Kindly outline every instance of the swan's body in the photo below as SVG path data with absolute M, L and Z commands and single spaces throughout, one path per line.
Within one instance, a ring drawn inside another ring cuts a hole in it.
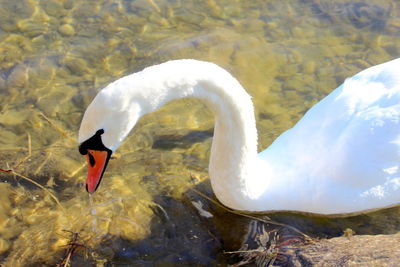
M 89 149 L 88 140 L 97 136 L 110 151 L 115 151 L 142 115 L 152 112 L 173 99 L 192 97 L 202 99 L 215 114 L 215 126 L 209 168 L 211 183 L 216 196 L 225 205 L 234 209 L 253 211 L 292 210 L 326 214 L 347 213 L 387 206 L 400 203 L 400 58 L 365 70 L 351 78 L 308 111 L 295 126 L 278 137 L 272 145 L 257 155 L 257 134 L 252 100 L 236 79 L 215 64 L 192 60 L 177 60 L 150 67 L 142 71 L 122 78 L 110 84 L 99 93 L 85 112 L 79 133 L 79 142 Z M 93 193 L 98 182 L 87 189 Z M 105 167 L 97 171 L 102 174 Z M 97 132 L 104 129 L 104 134 Z

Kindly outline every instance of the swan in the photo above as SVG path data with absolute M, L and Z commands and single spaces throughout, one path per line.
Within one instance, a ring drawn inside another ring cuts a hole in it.
M 350 78 L 309 110 L 297 124 L 282 134 L 264 151 L 257 153 L 257 131 L 252 100 L 240 83 L 228 72 L 215 64 L 191 59 L 181 59 L 148 67 L 141 71 L 116 80 L 100 91 L 85 111 L 79 131 L 79 151 L 88 158 L 87 192 L 94 193 L 99 185 L 111 155 L 121 144 L 141 116 L 154 111 L 171 100 L 183 98 L 197 98 L 204 102 L 215 116 L 215 125 L 209 164 L 209 175 L 213 191 L 220 202 L 232 209 L 251 211 L 274 211 L 278 210 L 295 211 L 323 214 L 346 214 L 389 206 L 400 203 L 400 58 L 364 70 Z

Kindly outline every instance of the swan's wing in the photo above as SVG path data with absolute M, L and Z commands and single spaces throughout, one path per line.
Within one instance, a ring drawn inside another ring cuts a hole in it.
M 298 188 L 307 188 L 315 192 L 316 188 L 326 194 L 340 195 L 345 202 L 346 197 L 353 199 L 355 197 L 375 199 L 386 199 L 389 204 L 400 201 L 400 58 L 386 63 L 369 68 L 346 80 L 344 84 L 338 88 L 308 111 L 300 121 L 291 129 L 282 134 L 269 148 L 259 154 L 260 158 L 269 162 L 273 167 L 275 172 L 284 176 L 281 180 Z

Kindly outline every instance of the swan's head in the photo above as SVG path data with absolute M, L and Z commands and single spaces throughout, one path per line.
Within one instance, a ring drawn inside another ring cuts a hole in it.
M 139 105 L 134 103 L 127 103 L 127 98 L 117 94 L 110 93 L 110 90 L 102 90 L 88 107 L 83 117 L 79 131 L 79 152 L 87 157 L 88 167 L 88 175 L 86 181 L 86 188 L 89 193 L 94 193 L 98 187 L 102 178 L 112 153 L 118 148 L 135 124 L 140 114 L 140 109 Z
M 104 173 L 112 153 L 112 150 L 108 148 L 103 144 L 101 136 L 106 132 L 102 129 L 100 129 L 91 137 L 83 142 L 79 146 L 79 151 L 81 154 L 86 156 L 88 164 L 88 173 L 86 183 L 86 190 L 90 193 L 95 192 L 99 185 Z

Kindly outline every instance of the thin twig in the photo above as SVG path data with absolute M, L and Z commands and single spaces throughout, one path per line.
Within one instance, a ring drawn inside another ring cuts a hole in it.
M 16 147 L 12 148 L 0 148 L 1 153 L 2 152 L 6 152 L 10 151 L 14 152 L 19 151 L 23 151 L 26 149 L 24 148 L 19 147 Z
M 258 249 L 255 249 L 251 250 L 246 250 L 230 251 L 225 251 L 222 253 L 227 254 L 233 254 L 246 253 L 259 252 L 263 252 L 263 250 Z
M 28 149 L 28 155 L 26 156 L 21 160 L 14 166 L 14 169 L 18 168 L 20 165 L 30 158 L 32 154 L 31 141 L 31 137 L 29 133 L 27 134 L 28 138 L 28 146 L 27 151 Z
M 30 157 L 32 153 L 31 141 L 31 137 L 30 133 L 27 133 L 28 137 L 28 156 Z
M 40 174 L 39 173 L 42 169 L 44 166 L 49 160 L 52 155 L 52 152 L 49 152 L 45 158 L 42 162 L 38 167 L 34 173 L 34 175 Z
M 80 171 L 85 167 L 86 167 L 87 163 L 85 161 L 83 164 L 72 172 L 68 174 L 66 174 L 69 178 L 73 177 Z
M 69 134 L 64 130 L 51 121 L 46 115 L 41 112 L 39 112 L 39 115 L 45 119 L 52 127 L 62 135 L 70 140 L 75 141 L 73 138 L 71 138 Z
M 157 4 L 152 0 L 147 0 L 148 3 L 159 13 L 161 13 L 161 10 Z
M 4 169 L 0 168 L 1 173 L 2 172 L 8 173 L 12 173 L 14 172 L 10 169 Z
M 50 196 L 63 211 L 65 211 L 64 207 L 61 204 L 54 194 L 52 193 L 46 188 L 40 184 L 33 180 L 23 175 L 18 173 L 11 169 L 4 169 L 0 168 L 0 172 L 9 173 L 13 174 L 35 185 L 43 190 L 49 194 Z
M 60 266 L 65 267 L 70 266 L 71 261 L 72 257 L 79 248 L 87 248 L 86 246 L 80 243 L 78 243 L 79 237 L 79 233 L 65 230 L 64 231 L 70 232 L 71 236 L 70 241 L 66 244 L 67 250 L 65 255 L 60 264 L 57 264 L 57 266 Z

